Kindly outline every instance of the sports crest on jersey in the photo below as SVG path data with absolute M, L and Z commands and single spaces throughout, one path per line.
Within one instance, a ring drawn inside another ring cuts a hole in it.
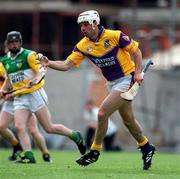
M 130 40 L 129 36 L 125 35 L 123 35 L 122 38 L 123 39 L 126 41 L 130 41 Z
M 7 70 L 10 68 L 9 64 L 6 64 L 5 67 Z
M 106 39 L 104 42 L 104 46 L 106 49 L 110 47 L 110 43 L 109 39 Z
M 22 62 L 17 62 L 16 64 L 17 68 L 21 68 L 22 66 Z
M 93 50 L 92 46 L 88 46 L 86 49 L 87 52 L 91 52 Z

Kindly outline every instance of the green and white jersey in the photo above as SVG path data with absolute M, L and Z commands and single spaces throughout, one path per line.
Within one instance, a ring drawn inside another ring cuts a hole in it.
M 11 86 L 12 84 L 13 89 L 15 89 L 19 88 L 28 84 L 30 80 L 34 77 L 36 73 L 40 70 L 39 65 L 37 65 L 36 54 L 37 56 L 36 52 L 32 51 L 27 49 L 21 48 L 20 52 L 14 57 L 12 59 L 10 52 L 7 53 L 1 60 L 2 63 L 10 80 Z M 32 88 L 18 90 L 16 93 L 18 94 L 22 94 L 27 93 L 34 91 L 38 89 L 44 85 L 44 81 L 42 81 L 42 82 L 38 84 L 31 87 Z

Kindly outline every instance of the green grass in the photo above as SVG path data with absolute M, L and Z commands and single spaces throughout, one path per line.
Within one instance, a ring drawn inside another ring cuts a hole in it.
M 75 159 L 79 157 L 79 153 L 71 151 L 50 151 L 53 159 L 53 164 L 46 163 L 42 160 L 41 155 L 39 151 L 35 151 L 35 156 L 38 162 L 37 164 L 17 164 L 13 162 L 8 161 L 7 158 L 10 153 L 10 150 L 0 150 L 0 179 L 180 179 L 180 155 L 174 154 L 156 153 L 156 154 L 153 160 L 153 164 L 152 168 L 148 171 L 142 171 L 142 165 L 141 154 L 137 152 L 133 153 L 122 152 L 116 153 L 102 153 L 97 163 L 87 167 L 80 167 L 75 163 Z

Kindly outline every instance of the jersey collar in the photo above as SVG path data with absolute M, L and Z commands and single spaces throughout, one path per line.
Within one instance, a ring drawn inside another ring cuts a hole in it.
M 15 59 L 18 55 L 22 53 L 23 49 L 22 46 L 20 50 L 16 55 L 16 56 L 12 58 L 11 56 L 11 52 L 9 51 L 8 50 L 7 56 L 8 58 Z
M 90 40 L 94 42 L 98 42 L 103 33 L 104 33 L 105 29 L 103 26 L 99 26 L 99 28 L 98 26 L 99 30 L 97 38 L 95 40 L 91 39 Z

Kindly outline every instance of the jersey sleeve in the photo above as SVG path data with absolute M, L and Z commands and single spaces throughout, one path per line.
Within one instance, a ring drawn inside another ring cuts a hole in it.
M 138 48 L 139 45 L 138 42 L 132 39 L 127 35 L 122 32 L 120 32 L 119 43 L 119 47 L 127 51 L 131 54 L 135 53 Z
M 38 72 L 40 68 L 40 64 L 37 64 L 37 54 L 34 52 L 33 52 L 29 54 L 28 57 L 28 63 L 32 70 L 36 72 Z
M 0 63 L 0 76 L 4 78 L 6 77 L 6 71 L 2 63 Z
M 80 48 L 79 50 L 78 46 L 75 46 L 72 52 L 67 58 L 75 63 L 76 67 L 79 67 L 83 60 L 84 60 L 85 56 L 81 50 L 80 52 Z

